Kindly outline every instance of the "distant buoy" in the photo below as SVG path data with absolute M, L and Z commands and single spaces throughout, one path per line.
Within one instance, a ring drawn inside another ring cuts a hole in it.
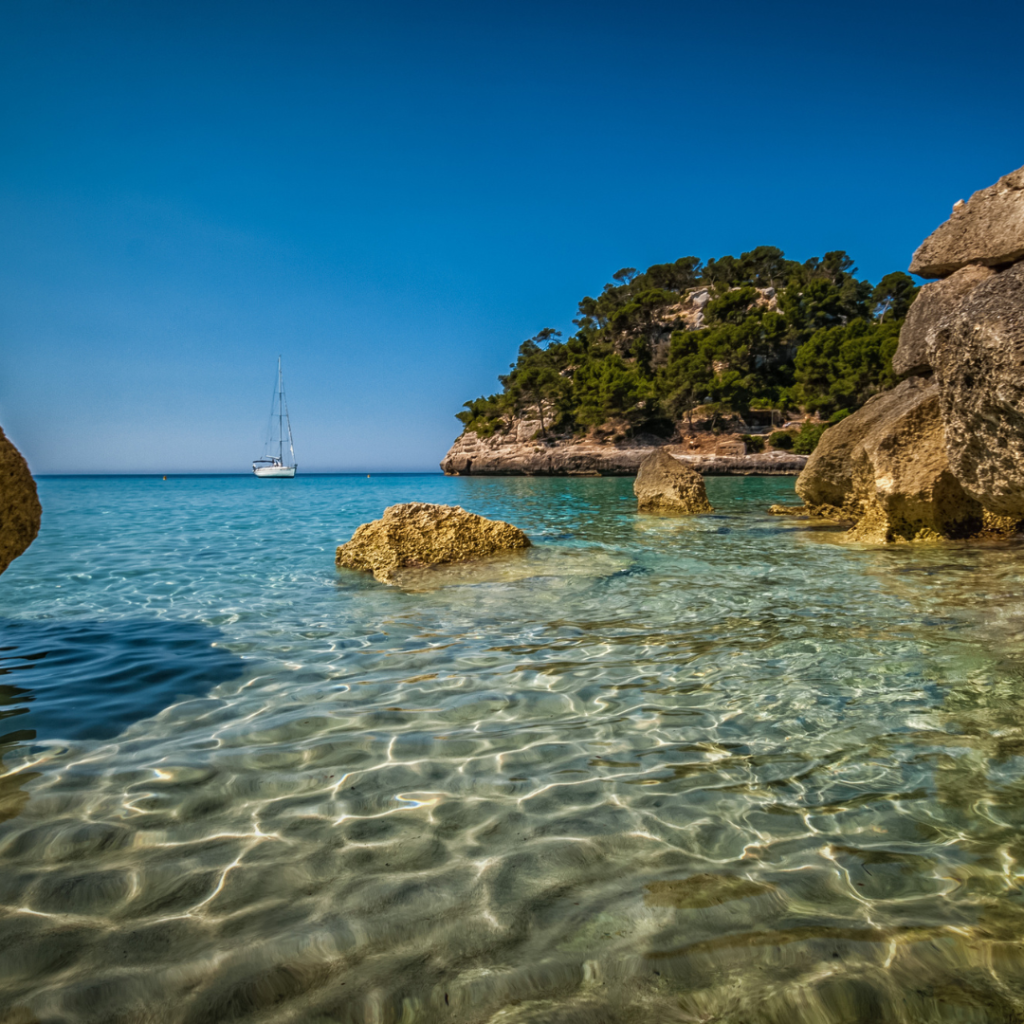
M 164 475 L 163 478 L 164 481 L 166 481 L 168 476 Z
M 370 474 L 367 474 L 367 478 L 370 478 Z

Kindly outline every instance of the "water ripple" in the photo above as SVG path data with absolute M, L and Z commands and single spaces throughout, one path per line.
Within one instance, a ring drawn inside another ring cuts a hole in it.
M 0 806 L 0 1022 L 502 1022 L 751 1021 L 1024 1021 L 1024 840 L 1024 662 L 1019 655 L 1024 559 L 1013 544 L 879 550 L 838 545 L 830 532 L 772 520 L 762 510 L 789 497 L 790 479 L 709 479 L 718 516 L 693 520 L 634 516 L 628 480 L 303 478 L 284 488 L 246 479 L 40 481 L 47 518 L 39 540 L 0 581 L 6 714 Z M 442 500 L 520 523 L 539 543 L 521 557 L 410 574 L 396 589 L 332 568 L 333 545 L 398 500 Z

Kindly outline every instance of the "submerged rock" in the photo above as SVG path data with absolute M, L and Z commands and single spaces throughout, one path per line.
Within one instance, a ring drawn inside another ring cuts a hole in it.
M 704 482 L 701 475 L 679 461 L 662 448 L 648 455 L 640 465 L 634 485 L 634 492 L 638 499 L 638 512 L 668 512 L 682 514 L 697 514 L 710 513 L 714 511 L 707 498 Z
M 987 509 L 999 515 L 1024 518 L 1024 261 L 980 283 L 938 327 L 933 360 L 946 428 L 946 438 L 950 467 L 966 490 Z
M 0 574 L 4 571 L 12 561 L 26 550 L 38 534 L 41 518 L 41 508 L 35 483 L 25 459 L 0 428 Z
M 336 566 L 371 572 L 378 581 L 390 582 L 396 570 L 467 561 L 502 552 L 531 547 L 531 542 L 520 529 L 510 524 L 485 518 L 465 511 L 461 507 L 424 503 L 406 503 L 386 508 L 381 519 L 359 526 L 349 542 L 337 547 Z
M 947 276 L 970 263 L 979 263 L 989 266 L 1012 263 L 1024 257 L 1024 167 L 1001 178 L 993 185 L 974 193 L 968 202 L 956 204 L 950 218 L 932 233 L 915 252 L 909 269 L 911 273 L 930 278 Z
M 949 467 L 937 383 L 912 377 L 892 390 L 872 398 L 864 407 L 826 431 L 796 484 L 797 493 L 811 506 L 826 505 L 837 507 L 857 519 L 849 538 L 875 542 L 964 537 L 976 534 L 982 528 L 982 505 L 964 490 Z
M 899 344 L 892 361 L 894 371 L 901 376 L 931 374 L 939 329 L 958 308 L 961 303 L 977 286 L 995 275 L 995 270 L 979 264 L 971 264 L 960 269 L 946 279 L 928 284 L 923 287 L 911 306 L 899 336 Z
M 793 506 L 774 504 L 767 509 L 769 515 L 826 520 L 831 522 L 852 524 L 859 517 L 859 509 L 849 506 L 842 508 L 829 505 L 807 505 Z

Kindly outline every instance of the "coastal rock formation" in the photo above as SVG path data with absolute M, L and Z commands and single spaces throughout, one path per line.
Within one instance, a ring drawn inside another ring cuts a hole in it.
M 809 506 L 828 505 L 839 508 L 856 520 L 850 539 L 886 542 L 904 540 L 967 537 L 981 530 L 983 513 L 980 503 L 966 493 L 949 468 L 937 382 L 910 378 L 891 391 L 873 397 L 864 407 L 826 432 L 796 484 L 797 492 Z
M 956 204 L 950 218 L 932 233 L 915 252 L 909 269 L 911 273 L 930 278 L 945 277 L 973 262 L 991 266 L 1012 263 L 1024 257 L 1024 167 L 1001 178 L 993 185 L 974 193 L 968 202 Z
M 602 443 L 596 440 L 567 438 L 518 440 L 524 433 L 517 424 L 515 429 L 483 439 L 469 430 L 456 440 L 440 465 L 445 475 L 621 476 L 635 475 L 644 459 L 662 448 L 677 456 L 702 475 L 797 475 L 805 465 L 807 457 L 779 451 L 744 456 L 739 438 L 725 437 L 712 454 L 690 455 L 683 444 L 644 434 L 618 443 Z
M 987 510 L 1003 516 L 1024 517 L 1024 260 L 978 284 L 937 327 L 932 363 L 940 392 L 950 466 L 959 481 Z
M 797 492 L 808 506 L 828 505 L 841 508 L 854 491 L 854 457 L 859 448 L 866 447 L 871 451 L 890 430 L 892 423 L 937 393 L 935 383 L 911 377 L 893 389 L 871 397 L 862 408 L 826 430 L 795 484 Z
M 638 512 L 665 512 L 690 515 L 710 513 L 714 511 L 707 498 L 702 476 L 672 456 L 664 449 L 658 449 L 646 457 L 640 465 L 634 485 L 634 492 L 638 500 Z
M 677 458 L 703 476 L 787 475 L 796 476 L 803 470 L 808 460 L 808 456 L 779 450 L 742 456 L 696 456 L 679 453 L 678 449 L 669 449 Z
M 635 475 L 643 459 L 665 442 L 660 439 L 643 435 L 617 444 L 603 444 L 598 442 L 567 439 L 549 440 L 520 440 L 522 431 L 516 429 L 506 434 L 496 434 L 484 439 L 471 431 L 464 432 L 455 442 L 441 463 L 442 472 L 451 475 Z
M 35 484 L 25 459 L 0 428 L 0 574 L 6 569 L 12 561 L 26 550 L 38 534 L 41 518 L 41 508 Z
M 359 526 L 349 542 L 337 547 L 336 566 L 372 572 L 378 582 L 391 582 L 396 570 L 471 560 L 502 552 L 531 547 L 530 541 L 522 531 L 511 524 L 492 520 L 467 512 L 460 507 L 425 503 L 407 503 L 386 508 L 381 519 Z
M 995 270 L 980 264 L 971 264 L 961 268 L 947 278 L 924 286 L 912 304 L 900 332 L 898 348 L 892 359 L 893 370 L 901 376 L 930 374 L 932 370 L 932 352 L 936 344 L 938 329 L 957 309 L 962 301 L 980 284 L 996 274 Z

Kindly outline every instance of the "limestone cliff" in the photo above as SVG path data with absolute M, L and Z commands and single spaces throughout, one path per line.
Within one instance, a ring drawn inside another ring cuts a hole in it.
M 522 429 L 521 424 L 514 424 L 509 430 L 484 438 L 468 430 L 456 440 L 440 465 L 445 475 L 631 476 L 636 474 L 642 460 L 662 448 L 703 475 L 797 475 L 806 463 L 807 457 L 779 451 L 747 455 L 743 441 L 737 435 L 727 434 L 701 445 L 643 434 L 618 441 L 574 437 L 534 438 L 535 430 Z M 526 421 L 531 427 L 535 421 Z

